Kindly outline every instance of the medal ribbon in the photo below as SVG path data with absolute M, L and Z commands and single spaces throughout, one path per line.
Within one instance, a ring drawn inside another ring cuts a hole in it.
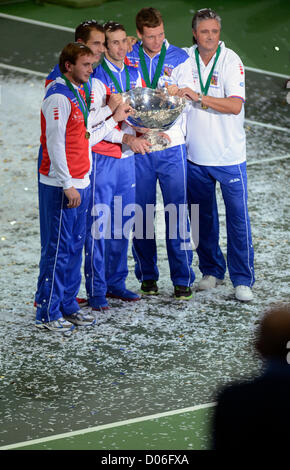
M 118 92 L 121 93 L 123 92 L 119 83 L 117 79 L 112 72 L 105 61 L 104 59 L 101 64 L 106 73 L 108 74 L 113 81 L 114 84 Z M 130 87 L 130 80 L 128 68 L 126 64 L 124 64 L 124 66 L 126 77 L 126 90 L 124 91 L 129 91 Z
M 87 123 L 89 112 L 90 102 L 91 102 L 89 90 L 87 84 L 88 83 L 84 83 L 84 88 L 86 96 L 86 100 L 82 97 L 78 90 L 75 89 L 72 84 L 63 73 L 61 76 L 64 80 L 69 89 L 70 89 L 78 101 L 79 107 L 83 115 L 86 129 L 87 129 Z
M 217 62 L 218 58 L 220 54 L 221 49 L 220 45 L 219 45 L 216 52 L 216 56 L 214 62 L 214 63 L 208 76 L 207 82 L 206 83 L 204 87 L 201 76 L 200 68 L 199 53 L 198 48 L 195 49 L 195 56 L 198 70 L 200 85 L 202 94 L 205 96 L 207 95 L 211 80 L 215 66 Z
M 158 61 L 154 76 L 152 82 L 150 82 L 150 80 L 148 70 L 146 65 L 143 47 L 140 44 L 139 49 L 139 55 L 141 67 L 146 85 L 149 88 L 155 89 L 157 86 L 158 81 L 160 77 L 162 69 L 164 62 L 166 52 L 166 48 L 165 43 L 163 43 Z

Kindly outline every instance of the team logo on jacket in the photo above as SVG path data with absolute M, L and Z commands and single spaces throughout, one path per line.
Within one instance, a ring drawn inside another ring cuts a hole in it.
M 212 77 L 211 78 L 210 84 L 216 86 L 218 85 L 218 77 L 217 73 L 213 73 Z
M 164 67 L 164 72 L 163 72 L 166 77 L 170 77 L 172 73 L 172 69 L 173 70 L 171 67 L 167 66 Z

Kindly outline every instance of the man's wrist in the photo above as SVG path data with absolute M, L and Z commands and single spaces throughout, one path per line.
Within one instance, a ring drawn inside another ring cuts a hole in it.
M 198 97 L 197 103 L 202 104 L 203 95 L 201 93 L 197 93 Z
M 129 134 L 124 134 L 122 139 L 122 143 L 129 145 L 130 141 L 133 136 Z

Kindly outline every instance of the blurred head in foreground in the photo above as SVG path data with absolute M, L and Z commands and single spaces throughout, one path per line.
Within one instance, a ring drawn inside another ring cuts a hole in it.
M 290 364 L 290 304 L 281 304 L 270 308 L 265 314 L 262 319 L 258 330 L 255 344 L 256 348 L 265 360 L 278 360 Z

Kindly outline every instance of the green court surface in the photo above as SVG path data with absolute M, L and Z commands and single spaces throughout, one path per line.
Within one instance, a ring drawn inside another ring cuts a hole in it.
M 117 450 L 204 450 L 209 448 L 209 441 L 208 437 L 210 434 L 212 415 L 212 403 L 203 408 L 199 408 L 184 412 L 177 412 L 168 416 L 140 418 L 140 420 L 129 420 L 125 422 L 110 424 L 91 429 L 81 430 L 53 437 L 15 445 L 7 446 L 6 449 L 27 450 Z
M 207 5 L 191 1 L 170 1 L 150 2 L 164 13 L 168 40 L 178 45 L 191 45 L 190 24 L 193 10 L 207 6 L 218 9 L 223 19 L 223 38 L 228 46 L 240 54 L 246 66 L 246 119 L 249 207 L 252 226 L 257 281 L 254 288 L 255 298 L 251 304 L 236 303 L 229 278 L 214 292 L 195 292 L 192 300 L 181 302 L 173 300 L 164 235 L 163 207 L 158 192 L 159 204 L 157 211 L 159 284 L 160 296 L 144 299 L 131 305 L 117 300 L 110 301 L 110 310 L 98 317 L 96 327 L 80 328 L 67 336 L 39 332 L 34 327 L 33 302 L 38 273 L 39 251 L 39 235 L 36 167 L 39 144 L 39 112 L 43 95 L 43 78 L 56 62 L 59 50 L 72 39 L 72 29 L 81 21 L 92 17 L 101 20 L 116 19 L 126 25 L 129 33 L 134 34 L 133 17 L 142 4 L 115 0 L 94 8 L 77 10 L 47 4 L 39 5 L 30 1 L 7 6 L 0 4 L 0 28 L 7 41 L 0 51 L 1 106 L 0 167 L 0 262 L 2 278 L 0 297 L 0 449 L 72 449 L 117 450 L 176 449 L 193 450 L 210 448 L 213 407 L 218 389 L 230 382 L 249 378 L 260 371 L 261 363 L 253 348 L 255 330 L 264 310 L 274 303 L 289 301 L 289 154 L 290 133 L 289 92 L 285 87 L 289 72 L 289 30 L 288 1 L 213 1 Z M 219 188 L 217 194 L 220 217 L 221 247 L 226 254 L 225 210 Z M 134 273 L 134 263 L 130 249 L 128 256 L 129 264 L 128 289 L 139 290 Z M 61 25 L 61 29 L 7 18 L 6 14 Z M 200 276 L 197 257 L 194 253 L 193 267 L 198 282 Z M 81 296 L 85 293 L 82 283 Z
M 207 6 L 216 10 L 222 16 L 222 38 L 227 46 L 235 50 L 240 56 L 246 66 L 282 73 L 289 73 L 289 32 L 290 12 L 288 0 L 211 0 Z M 142 6 L 152 6 L 158 8 L 164 16 L 166 35 L 169 41 L 178 46 L 182 47 L 191 45 L 192 41 L 191 22 L 194 11 L 205 7 L 204 1 L 197 0 L 152 0 L 147 5 L 130 0 L 112 0 L 95 7 L 77 9 L 45 3 L 39 4 L 33 1 L 29 1 L 7 5 L 0 5 L 0 12 L 39 21 L 60 25 L 74 29 L 81 21 L 93 18 L 101 22 L 113 19 L 124 24 L 129 34 L 135 35 L 135 15 Z M 18 34 L 18 27 L 16 23 L 12 33 L 26 43 L 29 37 Z M 35 43 L 31 41 L 30 50 L 37 54 Z M 63 45 L 62 39 L 60 35 L 60 49 Z M 46 42 L 43 37 L 41 42 Z M 56 36 L 62 33 L 56 32 Z

